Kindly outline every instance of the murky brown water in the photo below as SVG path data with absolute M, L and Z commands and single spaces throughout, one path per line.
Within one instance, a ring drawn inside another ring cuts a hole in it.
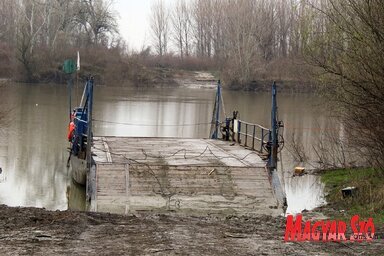
M 71 183 L 65 163 L 68 155 L 66 137 L 68 118 L 68 96 L 66 86 L 50 85 L 22 85 L 0 86 L 0 108 L 11 110 L 7 126 L 2 128 L 0 134 L 0 166 L 3 170 L 0 176 L 0 203 L 15 206 L 34 206 L 52 209 L 68 209 L 67 194 L 73 199 L 69 205 L 74 208 L 81 208 L 83 198 L 78 187 L 67 190 Z M 94 118 L 101 121 L 94 122 L 94 135 L 136 136 L 163 136 L 200 138 L 208 136 L 210 125 L 200 123 L 209 123 L 211 119 L 215 91 L 207 89 L 147 89 L 143 90 L 119 88 L 95 87 Z M 278 94 L 279 117 L 286 125 L 284 135 L 293 132 L 303 135 L 299 138 L 308 146 L 319 132 L 318 125 L 323 126 L 329 121 L 321 111 L 321 100 L 316 96 L 304 94 Z M 289 204 L 288 212 L 296 212 L 314 207 L 322 202 L 323 187 L 317 177 L 291 178 L 292 170 L 295 165 L 287 151 L 283 150 L 282 156 L 286 190 Z M 270 106 L 271 98 L 269 93 L 238 92 L 224 91 L 225 110 L 230 117 L 232 110 L 239 110 L 241 119 L 270 127 Z M 73 96 L 74 101 L 80 101 L 80 91 Z M 197 124 L 201 125 L 173 126 L 177 124 Z

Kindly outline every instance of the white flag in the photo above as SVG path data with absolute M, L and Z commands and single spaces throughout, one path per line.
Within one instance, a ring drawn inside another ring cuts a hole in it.
M 77 71 L 80 71 L 80 55 L 78 50 L 77 53 Z

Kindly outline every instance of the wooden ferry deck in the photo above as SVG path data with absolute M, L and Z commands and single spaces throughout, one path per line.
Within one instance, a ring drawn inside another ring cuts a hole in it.
M 217 214 L 263 214 L 278 215 L 284 211 L 277 207 L 278 203 L 273 193 L 264 161 L 254 152 L 232 143 L 218 140 L 202 139 L 168 138 L 103 137 L 94 137 L 94 144 L 92 150 L 94 165 L 88 176 L 88 189 L 91 199 L 91 210 L 95 211 L 127 214 L 140 211 L 164 212 L 169 211 L 194 215 Z

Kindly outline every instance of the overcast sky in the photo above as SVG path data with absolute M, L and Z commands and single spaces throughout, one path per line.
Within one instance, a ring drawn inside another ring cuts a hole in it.
M 140 50 L 144 44 L 144 46 L 151 44 L 151 37 L 149 23 L 150 12 L 151 4 L 157 0 L 114 0 L 114 9 L 118 12 L 119 16 L 119 28 L 120 34 L 126 41 L 130 49 Z M 165 3 L 169 5 L 176 0 L 165 0 Z

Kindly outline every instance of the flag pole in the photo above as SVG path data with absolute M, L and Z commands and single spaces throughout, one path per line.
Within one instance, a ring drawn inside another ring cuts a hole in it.
M 79 79 L 80 63 L 80 54 L 78 50 L 77 53 L 77 57 L 76 72 L 76 95 L 77 99 L 76 99 L 78 103 L 78 97 L 79 89 L 78 91 L 79 85 Z

